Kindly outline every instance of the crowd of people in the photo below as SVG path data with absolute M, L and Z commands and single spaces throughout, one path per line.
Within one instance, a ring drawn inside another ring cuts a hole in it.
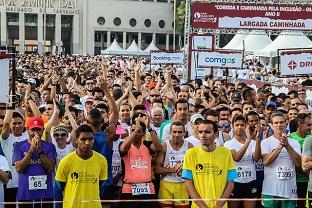
M 252 89 L 234 75 L 233 82 L 209 75 L 203 79 L 188 80 L 179 68 L 171 65 L 151 67 L 147 59 L 131 57 L 48 56 L 24 55 L 17 58 L 17 68 L 16 95 L 12 96 L 16 108 L 0 111 L 1 142 L 0 155 L 0 207 L 11 208 L 48 208 L 53 207 L 76 208 L 150 208 L 154 207 L 171 208 L 227 208 L 254 208 L 258 207 L 275 208 L 306 208 L 306 197 L 312 198 L 312 136 L 312 108 L 306 103 L 307 97 L 305 88 L 287 93 L 273 94 L 271 83 L 264 83 L 260 89 Z M 260 198 L 264 200 L 243 200 Z

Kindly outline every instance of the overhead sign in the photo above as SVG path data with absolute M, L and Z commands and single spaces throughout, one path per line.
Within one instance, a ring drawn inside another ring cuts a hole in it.
M 300 30 L 298 31 L 312 30 L 312 5 L 295 5 L 297 6 L 290 5 L 249 3 L 206 3 L 194 2 L 192 5 L 192 27 L 195 28 L 224 29 L 238 29 L 281 30 Z
M 280 56 L 280 72 L 282 76 L 290 76 L 312 74 L 312 50 L 288 50 L 290 51 L 284 50 L 286 51 L 281 51 Z
M 198 67 L 209 67 L 236 68 L 240 68 L 242 67 L 243 53 L 240 51 L 207 51 L 203 52 L 199 51 L 197 53 L 197 61 Z
M 151 59 L 151 64 L 183 64 L 184 62 L 184 53 L 182 52 L 171 52 L 173 53 L 167 52 L 159 52 L 153 51 L 150 53 Z
M 211 35 L 193 35 L 192 38 L 192 50 L 197 50 L 208 49 L 212 49 L 213 47 L 213 36 Z

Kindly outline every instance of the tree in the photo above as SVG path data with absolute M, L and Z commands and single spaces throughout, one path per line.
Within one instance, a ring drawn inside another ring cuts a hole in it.
M 182 35 L 184 32 L 185 15 L 185 0 L 176 0 L 176 10 L 177 8 L 176 15 L 176 31 L 181 33 Z

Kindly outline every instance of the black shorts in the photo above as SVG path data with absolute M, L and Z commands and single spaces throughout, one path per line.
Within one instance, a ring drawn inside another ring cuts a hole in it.
M 115 193 L 119 191 L 120 193 L 120 189 L 117 189 L 119 188 L 112 185 L 109 186 L 105 186 L 105 188 L 103 194 L 100 198 L 102 200 L 112 200 L 116 199 L 115 195 L 117 194 L 118 193 Z M 111 202 L 102 202 L 102 205 L 106 205 L 111 204 Z
M 257 196 L 257 187 L 256 180 L 255 180 L 248 183 L 239 183 L 235 182 L 234 185 L 234 189 L 232 193 L 231 192 L 231 197 L 234 198 L 256 198 Z

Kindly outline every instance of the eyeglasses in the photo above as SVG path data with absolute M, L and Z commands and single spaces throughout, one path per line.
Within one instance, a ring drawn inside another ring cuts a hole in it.
M 150 95 L 150 97 L 160 97 L 160 95 L 154 94 L 155 95 Z
M 56 133 L 55 132 L 54 137 L 59 137 L 61 136 L 64 137 L 68 135 L 66 133 L 62 133 L 60 134 Z
M 221 125 L 218 125 L 218 128 L 229 128 L 230 126 L 230 124 L 225 124 Z
M 300 104 L 298 103 L 293 103 L 292 106 L 296 106 Z

